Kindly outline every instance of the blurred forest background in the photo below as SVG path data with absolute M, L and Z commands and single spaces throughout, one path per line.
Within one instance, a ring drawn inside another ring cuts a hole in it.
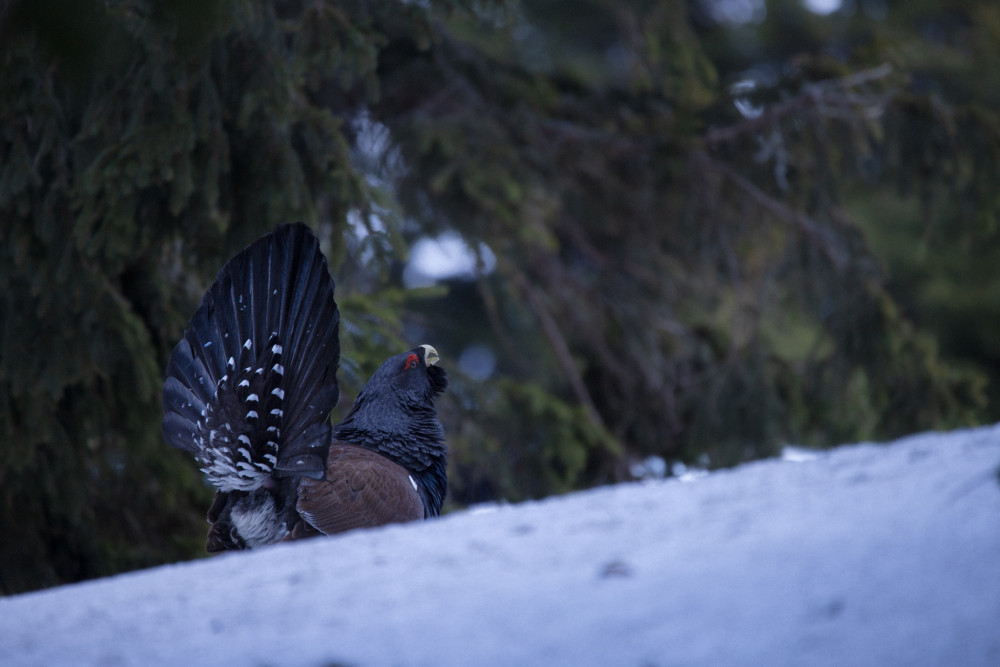
M 341 411 L 382 358 L 414 344 L 434 343 L 454 382 L 441 408 L 450 443 L 450 507 L 494 499 L 518 500 L 647 475 L 668 474 L 676 462 L 716 467 L 774 454 L 784 442 L 821 446 L 994 421 L 1000 418 L 1000 6 L 993 0 L 534 0 L 514 1 L 7 0 L 0 14 L 0 592 L 11 593 L 201 555 L 210 495 L 190 458 L 165 446 L 159 434 L 160 390 L 166 358 L 223 261 L 278 223 L 303 219 L 318 231 L 330 260 L 342 314 Z M 439 249 L 462 249 L 463 270 L 438 277 L 411 258 Z

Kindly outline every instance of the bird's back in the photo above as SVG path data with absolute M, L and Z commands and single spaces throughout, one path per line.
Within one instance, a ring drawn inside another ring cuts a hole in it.
M 327 474 L 323 480 L 303 479 L 298 490 L 297 511 L 307 525 L 324 534 L 333 534 L 353 529 L 423 519 L 426 511 L 414 477 L 404 468 L 380 454 L 353 444 L 334 441 L 330 446 Z

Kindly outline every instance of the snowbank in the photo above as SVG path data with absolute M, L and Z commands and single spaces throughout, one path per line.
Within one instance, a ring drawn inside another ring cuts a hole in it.
M 465 511 L 433 522 L 366 531 L 175 565 L 0 600 L 0 665 L 750 665 L 1000 665 L 1000 427 L 945 434 L 923 434 L 888 445 L 855 445 L 793 461 L 768 460 L 686 482 L 674 480 L 611 487 L 538 502 Z

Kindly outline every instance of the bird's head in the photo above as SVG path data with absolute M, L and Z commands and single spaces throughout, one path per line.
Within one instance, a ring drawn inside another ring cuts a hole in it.
M 443 368 L 438 366 L 439 356 L 434 347 L 425 344 L 389 358 L 380 367 L 374 374 L 366 387 L 382 392 L 390 391 L 405 403 L 433 403 L 436 396 L 444 392 L 447 386 L 447 375 Z
M 444 433 L 436 415 L 435 398 L 447 388 L 447 373 L 437 365 L 439 357 L 435 349 L 429 345 L 422 345 L 392 357 L 383 363 L 360 392 L 349 415 L 335 427 L 335 435 L 347 441 L 381 451 L 389 449 L 399 458 L 407 458 L 409 448 L 429 448 L 436 451 L 443 447 Z
M 436 350 L 429 345 L 419 345 L 411 350 L 387 359 L 379 368 L 368 382 L 368 388 L 384 391 L 390 390 L 400 399 L 406 403 L 432 401 L 448 387 L 448 374 L 437 364 L 440 359 Z

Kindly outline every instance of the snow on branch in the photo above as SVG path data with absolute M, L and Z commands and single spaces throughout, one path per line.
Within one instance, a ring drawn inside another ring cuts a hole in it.
M 892 66 L 886 63 L 876 67 L 860 71 L 844 77 L 806 84 L 799 94 L 789 99 L 765 108 L 760 114 L 730 125 L 709 129 L 703 139 L 705 146 L 710 147 L 739 139 L 750 133 L 758 132 L 793 114 L 809 111 L 823 117 L 833 118 L 873 120 L 880 117 L 895 91 L 891 90 L 879 93 L 871 93 L 857 90 L 860 86 L 887 78 L 893 71 Z

